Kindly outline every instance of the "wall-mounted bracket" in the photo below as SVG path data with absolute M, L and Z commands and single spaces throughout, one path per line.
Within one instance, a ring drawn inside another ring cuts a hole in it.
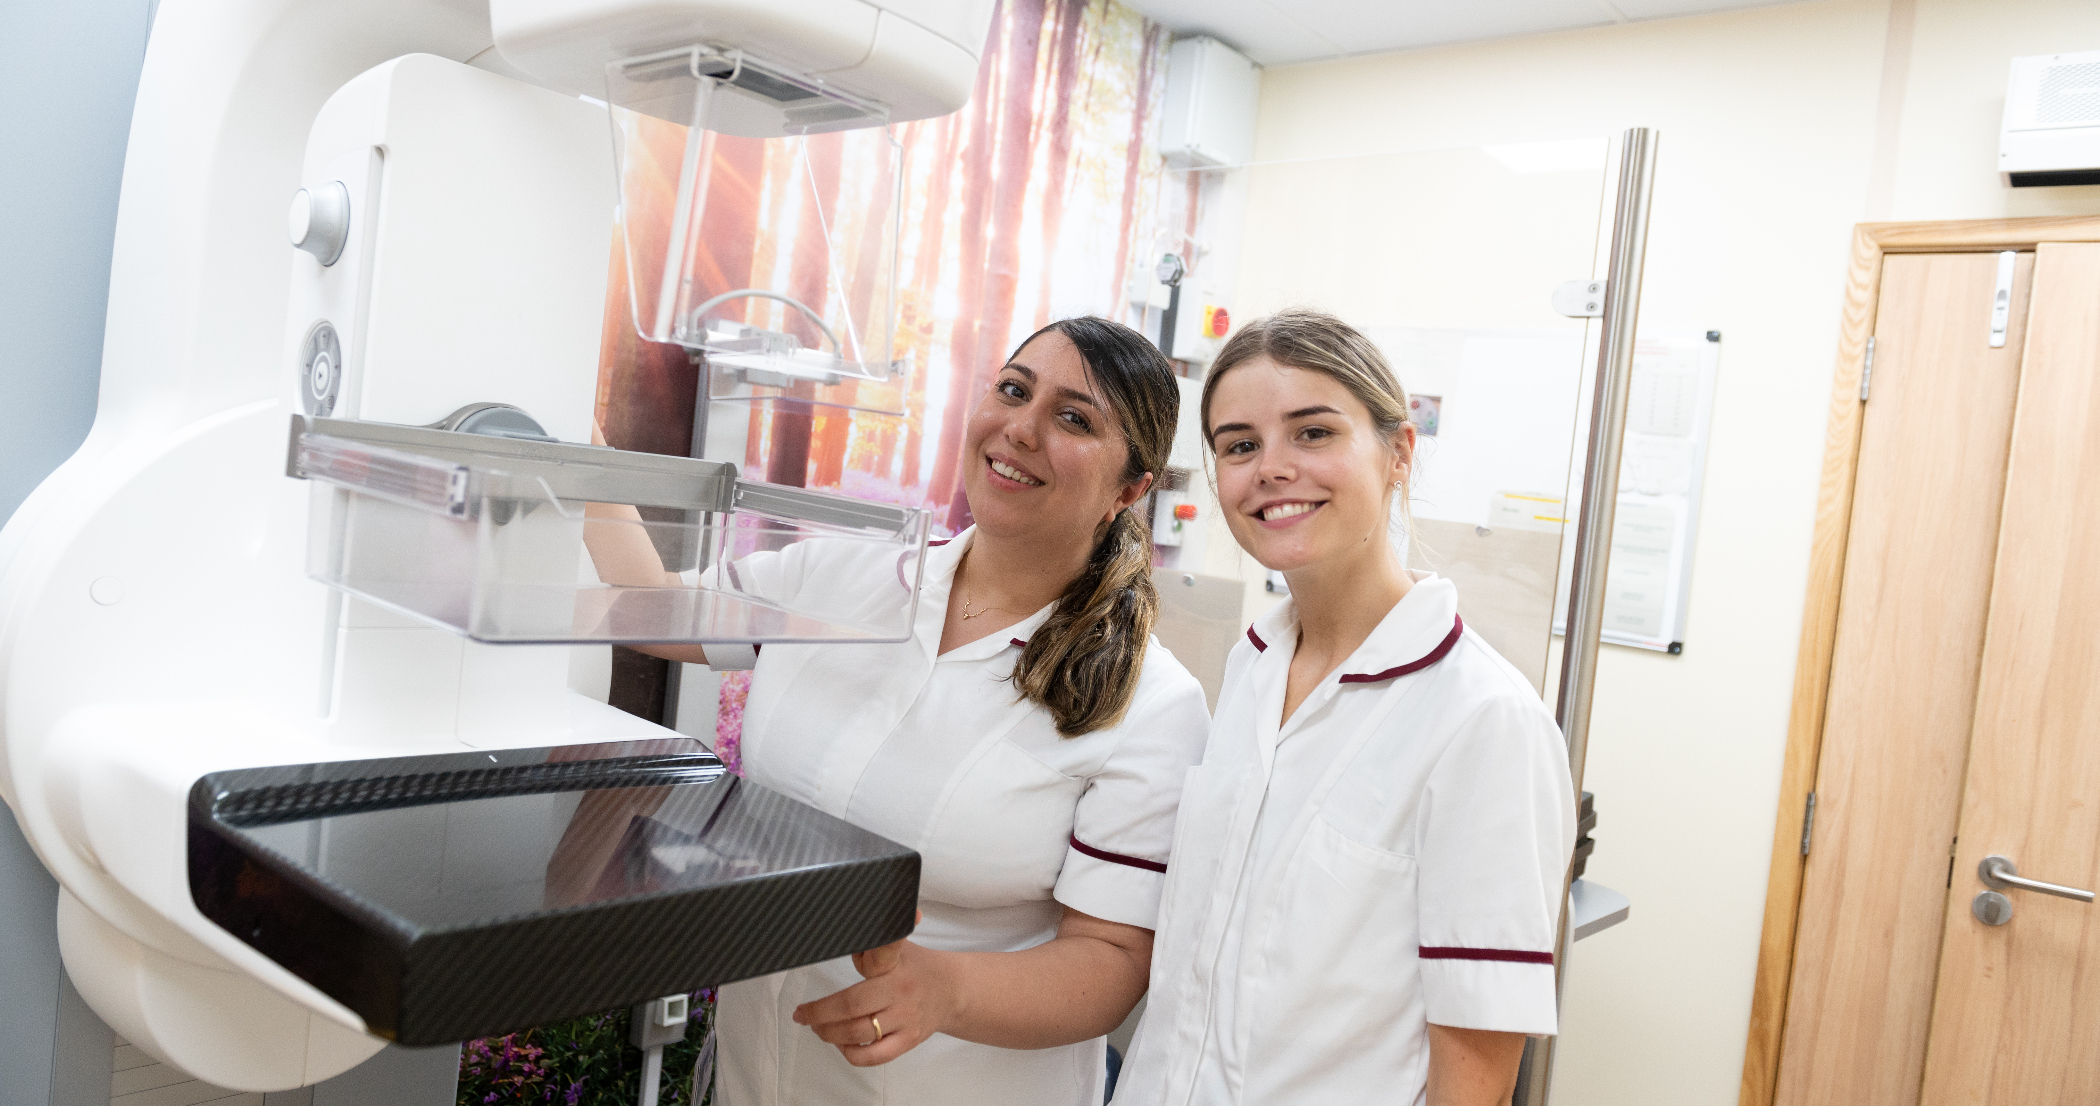
M 1601 317 L 1604 309 L 1606 280 L 1570 280 L 1559 285 L 1552 294 L 1552 307 L 1558 313 L 1569 318 Z

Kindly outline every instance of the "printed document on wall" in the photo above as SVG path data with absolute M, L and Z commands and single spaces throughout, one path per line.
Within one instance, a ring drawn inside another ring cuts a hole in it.
M 1719 332 L 1642 335 L 1636 341 L 1602 635 L 1604 641 L 1676 653 L 1682 650 L 1693 548 L 1720 351 Z M 1564 632 L 1570 565 L 1563 555 L 1556 609 L 1556 632 Z

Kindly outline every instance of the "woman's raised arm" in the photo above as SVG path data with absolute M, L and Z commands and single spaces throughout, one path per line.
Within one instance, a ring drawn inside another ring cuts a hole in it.
M 613 585 L 656 587 L 682 587 L 686 584 L 678 574 L 666 570 L 637 509 L 631 505 L 592 502 L 585 505 L 584 543 L 601 582 Z M 695 645 L 640 644 L 631 647 L 645 654 L 667 660 L 701 664 L 708 663 L 702 646 Z M 607 445 L 601 430 L 594 422 L 592 440 L 595 445 Z

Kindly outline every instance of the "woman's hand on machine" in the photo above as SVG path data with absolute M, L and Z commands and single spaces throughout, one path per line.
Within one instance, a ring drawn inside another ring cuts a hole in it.
M 960 1008 L 959 989 L 943 961 L 947 955 L 903 940 L 853 955 L 852 962 L 864 981 L 820 1000 L 800 1005 L 792 1016 L 797 1023 L 809 1025 L 819 1038 L 836 1046 L 849 1063 L 863 1067 L 884 1064 L 904 1054 L 944 1027 Z

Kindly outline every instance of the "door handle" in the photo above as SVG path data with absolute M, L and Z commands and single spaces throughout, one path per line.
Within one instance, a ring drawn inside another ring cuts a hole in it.
M 2071 899 L 2090 904 L 2095 900 L 2095 892 L 2018 876 L 2016 864 L 2009 858 L 1992 854 L 1983 859 L 1978 866 L 1978 878 L 1987 886 L 1995 890 L 2020 889 Z

